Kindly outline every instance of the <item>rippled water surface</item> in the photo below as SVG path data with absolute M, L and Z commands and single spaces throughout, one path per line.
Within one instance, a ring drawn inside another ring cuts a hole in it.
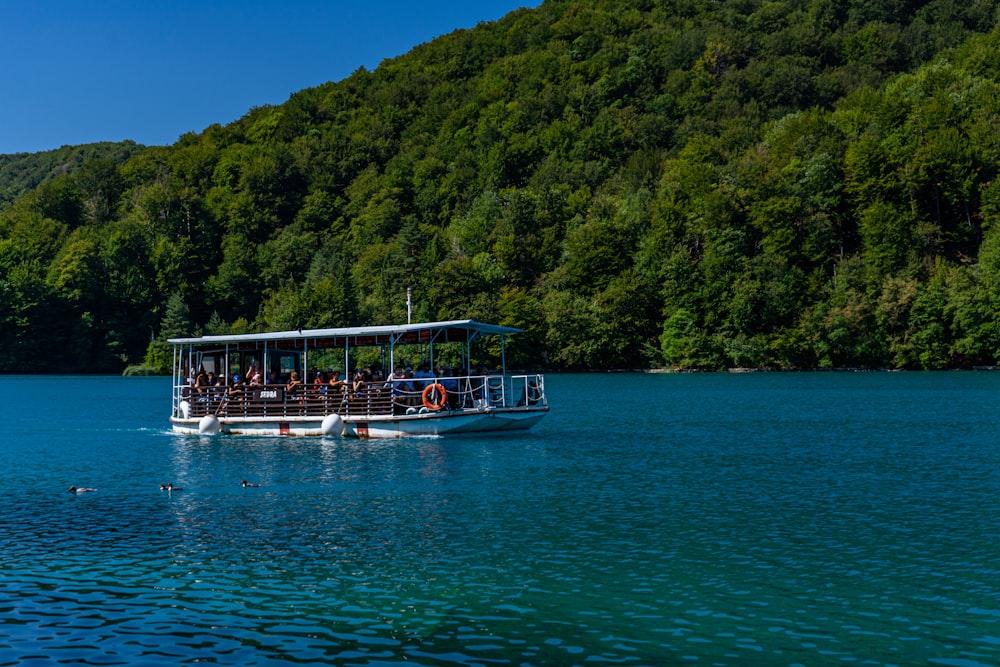
M 1000 373 L 565 375 L 546 378 L 553 412 L 529 434 L 393 441 L 175 436 L 168 431 L 169 379 L 0 377 L 0 478 L 6 501 L 0 520 L 0 665 L 213 663 L 227 665 L 306 664 L 381 665 L 946 665 L 965 667 L 1000 664 Z M 69 485 L 95 487 L 94 493 L 70 494 Z M 184 490 L 160 492 L 167 481 Z M 242 478 L 261 485 L 243 489 Z

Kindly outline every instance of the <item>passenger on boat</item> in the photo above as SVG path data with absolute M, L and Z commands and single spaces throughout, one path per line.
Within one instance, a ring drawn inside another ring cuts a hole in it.
M 421 402 L 420 391 L 417 390 L 414 372 L 411 367 L 407 367 L 405 371 L 406 385 L 405 390 L 406 398 L 406 402 L 409 406 L 418 407 Z
M 457 378 L 454 376 L 452 367 L 446 366 L 438 370 L 439 382 L 446 391 L 448 407 L 453 410 L 459 407 L 459 387 Z
M 335 370 L 330 373 L 330 377 L 327 383 L 330 393 L 336 396 L 342 396 L 346 388 L 346 384 L 340 377 L 340 371 Z
M 406 380 L 405 370 L 400 366 L 397 366 L 393 372 L 387 377 L 384 387 L 391 390 L 394 406 L 403 406 L 405 408 L 407 395 L 410 389 L 409 384 Z
M 370 395 L 376 396 L 380 396 L 383 394 L 384 382 L 381 371 L 378 369 L 372 369 L 368 389 Z
M 211 386 L 211 381 L 204 369 L 200 369 L 198 374 L 195 379 L 194 392 L 195 400 L 199 403 L 203 404 L 210 403 L 213 397 L 213 390 Z
M 219 391 L 222 392 L 222 397 L 219 405 L 216 410 L 217 415 L 228 409 L 228 405 L 232 402 L 236 402 L 242 399 L 244 395 L 243 386 L 241 382 L 241 378 L 238 374 L 234 374 L 232 378 L 232 384 L 226 389 L 224 381 L 220 383 L 220 387 Z
M 205 372 L 204 367 L 200 367 L 196 376 L 194 384 L 194 387 L 200 401 L 204 402 L 207 397 L 205 395 L 210 385 L 208 374 Z
M 403 371 L 402 367 L 397 366 L 386 378 L 385 383 L 385 387 L 390 388 L 395 386 L 393 383 L 403 378 Z
M 255 378 L 260 376 L 260 372 L 257 360 L 253 360 L 245 373 L 246 381 L 251 384 Z M 258 384 L 262 384 L 262 382 L 258 382 Z
M 541 390 L 535 379 L 530 379 L 527 384 L 526 391 L 526 399 L 528 405 L 536 405 L 540 402 L 541 396 Z
M 227 393 L 226 380 L 226 376 L 220 373 L 215 379 L 210 389 L 214 401 L 219 402 L 224 401 Z
M 287 393 L 293 398 L 297 398 L 301 399 L 304 395 L 303 388 L 303 384 L 300 379 L 299 373 L 296 371 L 292 371 L 290 377 L 289 381 L 285 388 Z
M 352 392 L 354 396 L 360 396 L 366 384 L 366 379 L 364 370 L 361 368 L 357 368 L 352 381 Z
M 425 362 L 414 372 L 413 377 L 414 377 L 413 386 L 414 391 L 418 392 L 422 392 L 425 387 L 433 383 L 435 377 L 430 368 L 430 364 Z
M 318 396 L 323 396 L 327 394 L 328 390 L 328 373 L 316 370 L 312 382 L 313 391 Z

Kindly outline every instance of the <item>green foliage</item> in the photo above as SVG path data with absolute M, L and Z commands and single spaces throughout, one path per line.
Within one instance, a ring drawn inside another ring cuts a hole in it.
M 407 289 L 413 291 L 414 319 L 478 318 L 522 327 L 507 351 L 510 363 L 526 367 L 585 368 L 868 367 L 937 368 L 995 364 L 1000 356 L 1000 166 L 1000 34 L 992 31 L 1000 0 L 961 6 L 950 0 L 860 3 L 759 1 L 738 3 L 553 1 L 439 39 L 341 81 L 297 92 L 283 105 L 254 108 L 234 123 L 184 135 L 172 146 L 145 148 L 129 143 L 64 148 L 35 155 L 0 156 L 0 371 L 34 370 L 43 356 L 46 371 L 117 371 L 140 360 L 164 369 L 169 336 L 405 321 Z
M 173 292 L 167 301 L 162 320 L 159 335 L 148 343 L 142 365 L 157 369 L 161 373 L 169 373 L 172 362 L 172 348 L 167 339 L 191 336 L 195 334 L 194 328 L 190 320 L 190 310 L 182 295 L 178 292 Z
M 677 310 L 666 319 L 663 326 L 663 331 L 659 339 L 663 357 L 669 365 L 681 368 L 694 368 L 699 366 L 704 358 L 704 348 L 706 344 L 704 331 L 699 325 L 693 313 L 683 308 Z
M 122 373 L 122 375 L 126 377 L 149 376 L 165 374 L 157 367 L 136 364 L 138 365 L 128 365 Z
M 120 164 L 141 153 L 146 148 L 131 141 L 116 143 L 106 142 L 76 146 L 64 146 L 58 149 L 35 153 L 23 153 L 0 155 L 0 210 L 6 208 L 17 199 L 41 185 L 51 183 L 63 176 L 77 172 L 90 160 L 108 160 L 114 164 Z

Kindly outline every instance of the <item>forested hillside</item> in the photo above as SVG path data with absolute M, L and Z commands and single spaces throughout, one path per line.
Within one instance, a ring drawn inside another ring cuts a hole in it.
M 405 322 L 405 289 L 412 286 L 417 319 L 477 318 L 525 328 L 507 355 L 513 365 L 555 368 L 893 367 L 940 368 L 996 363 L 1000 354 L 1000 193 L 1000 33 L 995 28 L 999 1 L 812 0 L 711 2 L 706 0 L 553 0 L 438 39 L 369 71 L 295 94 L 282 106 L 255 108 L 235 123 L 186 134 L 173 146 L 145 148 L 123 163 L 93 158 L 76 171 L 41 183 L 0 213 L 0 371 L 115 372 L 130 362 L 163 360 L 152 340 L 176 334 Z
M 130 141 L 116 143 L 105 142 L 76 146 L 64 146 L 58 149 L 34 153 L 0 154 L 0 209 L 4 208 L 31 189 L 54 178 L 76 172 L 87 160 L 104 158 L 112 160 L 117 163 L 122 163 L 145 147 Z

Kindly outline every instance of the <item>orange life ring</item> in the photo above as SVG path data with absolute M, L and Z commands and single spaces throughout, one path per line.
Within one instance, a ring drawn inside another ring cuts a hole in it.
M 447 398 L 447 393 L 444 387 L 438 383 L 434 383 L 427 386 L 422 393 L 422 401 L 424 406 L 431 410 L 440 410 L 445 406 Z M 428 397 L 435 390 L 439 396 L 439 399 L 436 403 Z

